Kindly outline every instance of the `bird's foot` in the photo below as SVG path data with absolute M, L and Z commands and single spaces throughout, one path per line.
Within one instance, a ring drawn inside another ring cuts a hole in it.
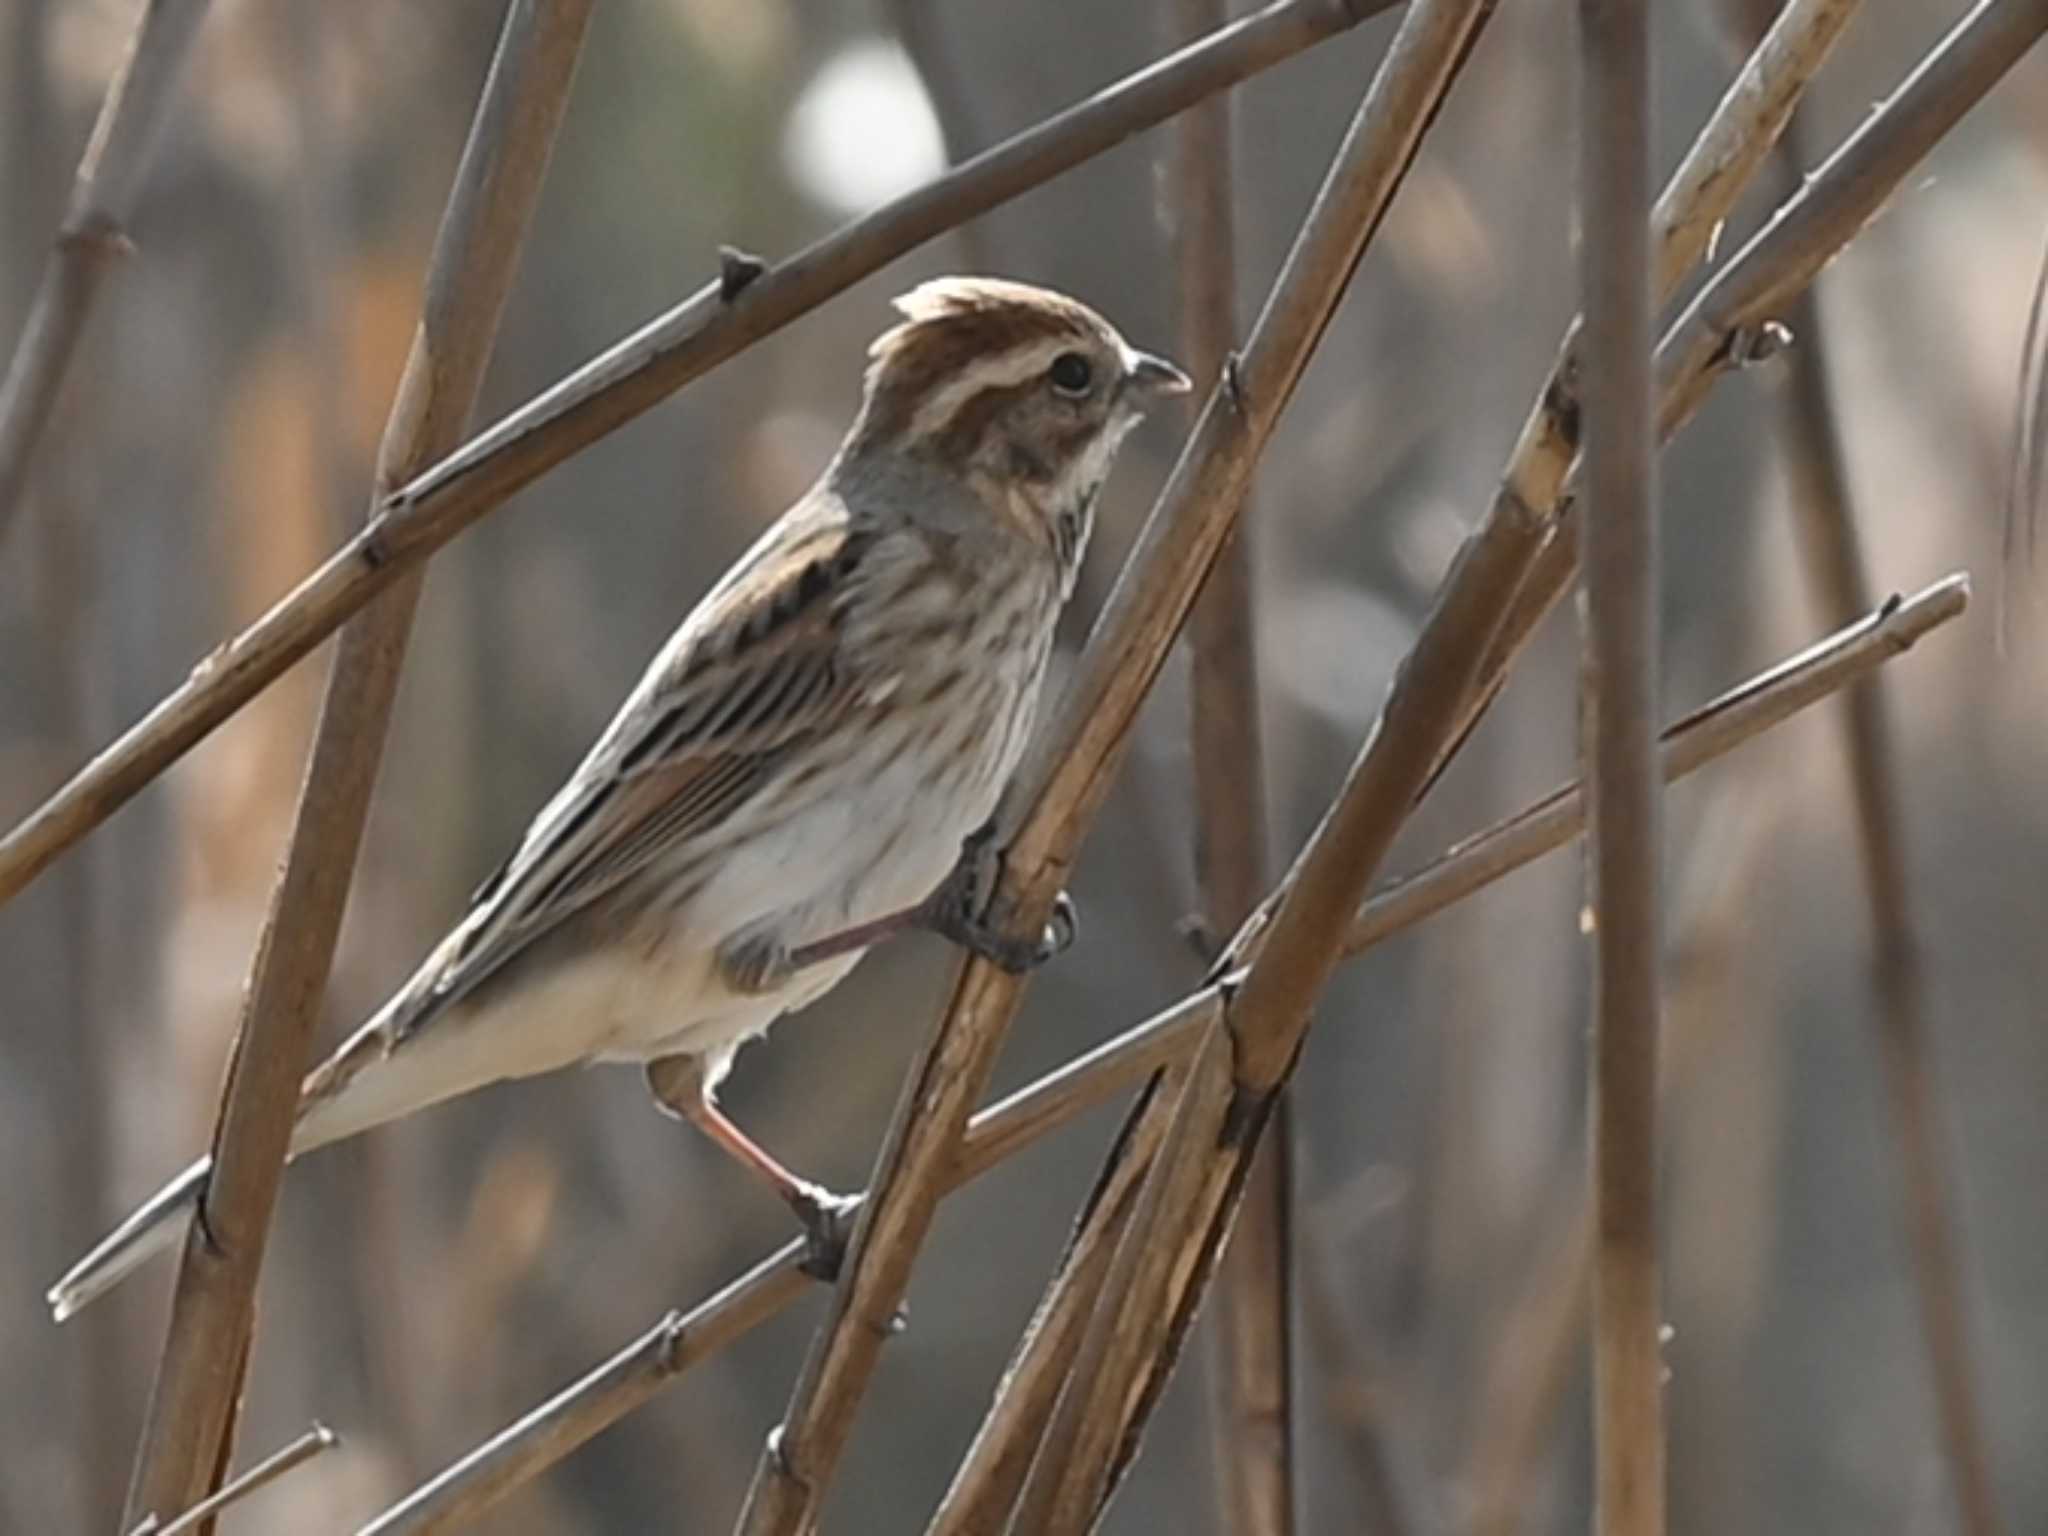
M 785 1195 L 805 1234 L 805 1255 L 798 1268 L 825 1284 L 836 1282 L 862 1201 L 860 1196 L 839 1195 L 815 1183 L 799 1180 Z
M 1057 895 L 1046 925 L 1038 935 L 1027 937 L 1002 932 L 990 921 L 989 910 L 1002 855 L 993 847 L 989 828 L 984 828 L 964 841 L 960 862 L 920 911 L 920 925 L 1015 975 L 1036 969 L 1072 945 L 1079 925 L 1075 905 L 1064 890 Z

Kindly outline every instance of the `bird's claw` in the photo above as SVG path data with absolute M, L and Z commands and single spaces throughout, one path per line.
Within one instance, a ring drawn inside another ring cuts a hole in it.
M 805 1254 L 799 1265 L 802 1272 L 826 1284 L 836 1283 L 862 1200 L 857 1196 L 843 1196 L 806 1181 L 789 1194 L 789 1203 L 805 1233 Z
M 937 933 L 1011 974 L 1024 974 L 1038 968 L 1070 947 L 1076 936 L 1078 921 L 1075 905 L 1064 891 L 1056 897 L 1050 917 L 1038 936 L 1027 938 L 996 932 L 979 914 L 969 914 L 950 904 L 934 911 L 930 925 Z
M 960 863 L 924 909 L 924 926 L 1011 974 L 1023 974 L 1035 969 L 1073 945 L 1079 920 L 1074 902 L 1063 890 L 1056 897 L 1046 925 L 1038 935 L 1028 938 L 1000 932 L 990 922 L 987 915 L 1001 855 L 994 848 L 987 828 L 964 841 Z

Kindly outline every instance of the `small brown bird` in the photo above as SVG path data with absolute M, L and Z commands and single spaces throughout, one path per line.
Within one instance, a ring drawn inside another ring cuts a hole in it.
M 409 982 L 305 1081 L 291 1150 L 294 1156 L 492 1082 L 599 1059 L 644 1063 L 657 1097 L 770 1182 L 803 1220 L 820 1263 L 830 1264 L 846 1203 L 790 1173 L 721 1113 L 713 1095 L 740 1045 L 833 987 L 879 937 L 921 922 L 1014 967 L 1038 960 L 1053 941 L 1022 944 L 980 931 L 949 877 L 988 819 L 1028 737 L 1057 621 L 1086 550 L 1096 498 L 1118 445 L 1153 398 L 1190 388 L 1178 367 L 1132 348 L 1094 311 L 1063 295 L 1011 282 L 953 277 L 927 283 L 896 302 L 903 319 L 872 344 L 860 414 L 817 484 L 765 533 L 677 630 L 578 769 Z M 210 1163 L 202 1158 L 148 1202 L 49 1290 L 60 1322 L 174 1239 L 204 1191 Z

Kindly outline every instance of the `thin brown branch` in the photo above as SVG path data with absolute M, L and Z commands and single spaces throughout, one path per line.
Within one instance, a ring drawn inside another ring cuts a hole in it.
M 1209 1325 L 1210 1425 L 1218 1497 L 1217 1529 L 1247 1536 L 1289 1536 L 1295 1527 L 1292 1335 L 1292 1147 L 1286 1102 L 1277 1107 L 1275 1134 L 1255 1162 Z M 1191 693 L 1190 749 L 1195 791 L 1195 864 L 1204 932 L 1229 935 L 1247 918 L 1268 887 L 1262 717 L 1255 651 L 1250 517 L 1240 512 L 1238 532 L 1222 548 L 1190 619 Z M 1181 360 L 1205 388 L 1219 378 L 1238 333 L 1231 98 L 1217 97 L 1184 115 L 1175 128 L 1168 167 L 1180 304 Z M 1171 0 L 1168 19 L 1176 37 L 1197 37 L 1225 20 L 1225 0 Z
M 227 1483 L 216 1493 L 199 1502 L 167 1524 L 160 1524 L 153 1514 L 136 1527 L 130 1536 L 185 1536 L 228 1508 L 339 1443 L 333 1431 L 316 1422 L 301 1436 Z
M 1656 1198 L 1658 1041 L 1661 1019 L 1661 820 L 1655 737 L 1659 661 L 1651 329 L 1648 13 L 1644 0 L 1578 0 L 1579 116 L 1580 292 L 1583 334 L 1585 581 L 1581 675 L 1583 746 L 1590 788 L 1589 884 L 1594 923 L 1594 1024 L 1590 1074 L 1591 1168 L 1597 1236 L 1593 1268 L 1594 1530 L 1601 1536 L 1661 1536 L 1666 1527 Z
M 150 0 L 139 15 L 123 61 L 113 78 L 74 180 L 72 191 L 0 392 L 0 540 L 5 538 L 23 499 L 38 444 L 48 424 L 107 271 L 131 250 L 128 227 L 207 7 L 207 0 Z
M 1202 1148 L 1202 1175 L 1175 1183 L 1186 1198 L 1162 1202 L 1161 1227 L 1127 1306 L 1168 1309 L 1182 1326 L 1198 1307 L 1215 1250 L 1227 1233 L 1247 1157 L 1256 1146 L 1274 1093 L 1290 1073 L 1340 938 L 1333 915 L 1368 881 L 1406 815 L 1472 718 L 1464 702 L 1490 698 L 1506 662 L 1490 657 L 1503 610 L 1540 561 L 1548 523 L 1517 495 L 1504 495 L 1460 552 L 1435 608 L 1399 671 L 1379 721 L 1337 801 L 1288 878 L 1269 921 L 1241 935 L 1243 949 L 1259 951 L 1228 1019 L 1237 1050 L 1238 1090 L 1230 1119 L 1188 1143 Z M 2048 0 L 1988 0 L 1754 243 L 1707 289 L 1658 354 L 1663 427 L 1675 431 L 1720 375 L 1757 354 L 1753 343 L 1770 315 L 1858 231 L 1915 161 L 2048 25 Z M 1149 1376 L 1138 1391 L 1111 1369 L 1089 1383 L 1101 1413 L 1128 1402 L 1136 1408 L 1116 1443 L 1127 1460 L 1173 1364 L 1172 1347 L 1138 1364 Z M 1172 1346 L 1183 1334 L 1178 1325 L 1163 1334 Z
M 638 1407 L 689 1367 L 779 1313 L 808 1291 L 801 1240 L 789 1243 L 687 1315 L 671 1314 L 624 1351 L 453 1465 L 367 1526 L 360 1536 L 415 1536 L 454 1529 Z M 1721 696 L 1670 728 L 1662 765 L 1667 779 L 1678 779 L 1752 739 L 1909 649 L 1930 630 L 1961 615 L 1968 601 L 1968 584 L 1957 576 L 1881 611 Z M 1222 991 L 1211 985 L 975 1115 L 947 1181 L 948 1193 L 1183 1057 L 1222 1010 Z M 1584 821 L 1583 792 L 1572 784 L 1456 847 L 1420 871 L 1391 885 L 1359 909 L 1346 950 L 1355 955 L 1444 909 L 1577 837 Z
M 785 326 L 911 249 L 1199 102 L 1376 14 L 1389 0 L 1279 0 L 1189 49 L 1147 67 L 762 272 L 730 303 L 713 282 L 388 495 L 364 529 L 253 625 L 215 648 L 177 688 L 0 841 L 0 904 L 13 897 L 42 870 L 407 571 L 530 482 L 732 356 Z
M 1968 602 L 1968 581 L 1955 575 L 1904 601 L 1894 598 L 1861 621 L 1753 679 L 1666 729 L 1661 771 L 1667 783 L 1681 778 L 1867 672 L 1872 664 L 1911 647 L 1927 630 L 1960 614 Z M 1516 816 L 1460 844 L 1423 869 L 1386 886 L 1364 905 L 1349 940 L 1351 953 L 1358 953 L 1578 836 L 1585 820 L 1583 790 L 1575 784 L 1552 794 Z
M 259 1272 L 315 1025 L 318 1019 L 420 587 L 415 574 L 345 633 L 335 659 L 287 856 L 252 968 L 214 1137 L 214 1163 L 202 1216 L 187 1234 L 166 1339 L 129 1494 L 126 1524 L 198 1501 L 225 1466 Z M 421 321 L 379 451 L 378 485 L 400 481 L 457 443 L 473 409 L 567 97 L 592 0 L 513 0 L 475 117 L 429 267 Z
M 1214 391 L 1109 600 L 1052 730 L 1037 739 L 995 820 L 1004 860 L 989 914 L 999 928 L 1030 932 L 1041 927 L 1123 754 L 1136 713 L 1238 512 L 1249 475 L 1490 5 L 1489 0 L 1424 0 L 1408 12 L 1293 246 L 1239 362 Z M 1023 980 L 978 959 L 964 963 L 934 1036 L 914 1069 L 882 1151 L 830 1313 L 799 1378 L 789 1409 L 760 1460 L 739 1528 L 750 1536 L 793 1535 L 808 1523 L 833 1475 L 929 1226 L 955 1148 L 1022 997 Z

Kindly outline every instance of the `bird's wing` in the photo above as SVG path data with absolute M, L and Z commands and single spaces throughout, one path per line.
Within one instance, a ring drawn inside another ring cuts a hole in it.
M 531 941 L 658 858 L 715 826 L 758 791 L 780 762 L 844 718 L 871 690 L 842 645 L 837 600 L 867 542 L 839 516 L 801 508 L 765 536 L 704 601 L 653 665 L 577 772 L 535 820 L 514 855 L 477 893 L 463 923 L 400 1003 L 394 1023 L 403 1035 L 479 983 Z

